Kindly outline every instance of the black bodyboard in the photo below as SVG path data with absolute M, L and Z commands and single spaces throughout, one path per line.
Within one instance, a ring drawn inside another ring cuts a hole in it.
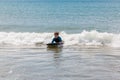
M 48 43 L 47 46 L 49 48 L 56 48 L 63 47 L 63 44 L 59 44 L 53 43 Z

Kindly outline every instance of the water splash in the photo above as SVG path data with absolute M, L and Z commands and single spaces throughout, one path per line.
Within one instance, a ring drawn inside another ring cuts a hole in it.
M 63 39 L 65 44 L 63 45 L 66 46 L 71 45 L 86 46 L 104 46 L 102 45 L 113 47 L 120 47 L 120 34 L 109 33 L 105 32 L 99 32 L 95 30 L 91 31 L 84 31 L 80 33 L 72 34 L 68 34 L 64 32 L 60 32 L 60 35 Z M 36 33 L 32 32 L 34 33 L 26 32 L 22 33 L 22 32 L 17 33 L 15 32 L 0 32 L 0 46 L 10 45 L 11 46 L 31 46 L 35 45 L 39 43 L 42 45 L 46 44 L 50 42 L 51 42 L 51 41 L 53 37 L 53 33 Z

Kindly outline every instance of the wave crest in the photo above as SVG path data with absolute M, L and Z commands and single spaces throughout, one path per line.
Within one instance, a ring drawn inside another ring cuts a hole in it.
M 104 46 L 102 45 L 113 47 L 120 47 L 120 34 L 109 33 L 105 32 L 101 33 L 103 32 L 99 32 L 94 30 L 92 31 L 84 31 L 80 33 L 72 34 L 68 34 L 64 32 L 61 32 L 60 35 L 63 39 L 65 43 L 64 46 L 72 45 L 87 46 Z M 47 43 L 51 42 L 51 40 L 53 37 L 53 33 L 36 33 L 32 32 L 34 33 L 24 32 L 25 33 L 19 32 L 20 33 L 12 32 L 0 32 L 0 46 L 10 45 L 11 46 L 32 46 L 38 44 L 43 44 L 43 45 Z

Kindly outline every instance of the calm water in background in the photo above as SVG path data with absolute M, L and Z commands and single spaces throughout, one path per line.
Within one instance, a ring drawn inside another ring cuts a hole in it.
M 4 1 L 0 1 L 0 31 L 5 31 L 9 32 L 13 31 L 22 32 L 53 32 L 57 30 L 58 31 L 63 31 L 71 33 L 83 32 L 81 31 L 86 30 L 95 30 L 105 32 L 112 32 L 110 33 L 116 32 L 120 32 L 119 26 L 120 22 L 120 1 L 118 0 L 76 0 L 57 0 L 59 1 L 51 0 L 28 0 L 23 1 L 17 0 L 12 0 L 10 1 L 6 0 Z
M 60 0 L 5 0 L 1 0 L 0 3 L 0 80 L 119 80 L 120 78 L 120 33 L 120 26 L 119 28 L 120 20 L 120 1 L 118 0 Z M 51 49 L 47 48 L 45 44 L 51 41 L 54 31 L 60 31 L 60 34 L 65 42 L 63 49 Z

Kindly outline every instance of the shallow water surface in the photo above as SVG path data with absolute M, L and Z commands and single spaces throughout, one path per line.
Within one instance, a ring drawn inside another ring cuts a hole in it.
M 120 78 L 120 51 L 119 49 L 111 48 L 81 48 L 65 47 L 62 49 L 55 49 L 37 48 L 32 48 L 34 49 L 26 48 L 1 48 L 0 51 L 0 80 L 119 80 Z

